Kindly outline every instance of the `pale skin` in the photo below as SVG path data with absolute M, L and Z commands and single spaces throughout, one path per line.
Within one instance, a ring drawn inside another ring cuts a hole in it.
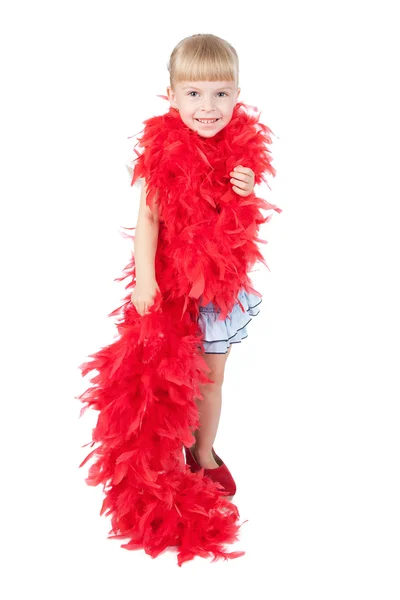
M 212 82 L 206 81 L 190 82 L 185 81 L 175 84 L 174 88 L 168 87 L 167 92 L 171 106 L 179 111 L 183 122 L 204 137 L 212 137 L 229 123 L 240 92 L 235 82 L 230 81 Z M 204 359 L 211 371 L 207 375 L 214 383 L 198 384 L 203 400 L 195 399 L 199 411 L 200 427 L 193 432 L 196 441 L 190 450 L 202 468 L 213 469 L 219 466 L 213 457 L 212 450 L 217 432 L 222 406 L 222 387 L 226 365 L 232 346 L 230 346 L 226 354 L 203 354 Z M 146 186 L 143 182 L 135 241 L 135 259 L 137 264 L 136 285 L 132 293 L 131 300 L 140 314 L 145 315 L 154 301 L 158 288 L 154 271 L 154 258 L 159 227 L 158 205 L 152 213 L 146 203 Z M 254 192 L 255 173 L 247 166 L 237 165 L 230 174 L 232 190 L 244 198 Z M 198 120 L 212 119 L 217 121 L 209 125 Z

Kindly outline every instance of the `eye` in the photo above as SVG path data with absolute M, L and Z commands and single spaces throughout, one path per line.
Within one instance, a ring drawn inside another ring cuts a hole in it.
M 191 94 L 198 94 L 198 92 L 194 91 L 189 91 L 187 95 L 191 97 L 195 97 Z M 229 95 L 225 92 L 219 92 L 218 95 L 221 94 L 225 94 L 223 95 L 227 96 Z

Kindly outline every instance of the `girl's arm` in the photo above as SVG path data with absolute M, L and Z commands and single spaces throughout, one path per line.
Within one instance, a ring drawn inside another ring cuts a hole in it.
M 147 189 L 145 180 L 143 178 L 140 200 L 140 204 L 134 243 L 134 253 L 136 269 L 136 279 L 139 284 L 143 283 L 145 284 L 155 280 L 155 255 L 157 247 L 159 228 L 158 191 L 156 197 L 157 201 L 155 205 L 155 209 L 152 212 L 150 208 L 146 203 Z

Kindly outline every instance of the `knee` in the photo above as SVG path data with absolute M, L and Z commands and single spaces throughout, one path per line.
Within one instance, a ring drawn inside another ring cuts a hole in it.
M 207 373 L 207 377 L 214 383 L 205 384 L 206 386 L 221 387 L 224 381 L 224 372 L 222 371 L 214 370 L 209 373 Z

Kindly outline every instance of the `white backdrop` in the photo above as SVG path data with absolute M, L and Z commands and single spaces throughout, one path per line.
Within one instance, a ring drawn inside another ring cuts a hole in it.
M 146 598 L 196 598 L 249 597 L 277 600 L 399 599 L 399 332 L 399 155 L 398 32 L 393 2 L 211 2 L 55 1 L 17 2 L 2 10 L 0 38 L 2 53 L 1 165 L 2 327 L 3 352 L 2 401 L 2 545 L 6 556 L 3 598 Z M 128 552 L 106 538 L 111 523 L 99 514 L 103 493 L 84 484 L 87 468 L 77 469 L 87 452 L 96 415 L 87 413 L 79 420 L 80 403 L 73 398 L 89 386 L 77 367 L 115 335 L 114 322 L 106 316 L 123 302 L 125 285 L 114 281 L 130 259 L 131 243 L 120 235 L 121 227 L 135 227 L 140 191 L 131 187 L 125 164 L 132 156 L 132 135 L 141 131 L 143 119 L 165 111 L 168 104 L 155 96 L 166 93 L 168 57 L 178 40 L 195 33 L 213 33 L 228 40 L 239 52 L 241 101 L 260 107 L 262 120 L 274 131 L 272 151 L 277 177 L 256 191 L 284 210 L 262 228 L 263 252 L 270 271 L 259 264 L 252 283 L 264 295 L 260 313 L 248 326 L 249 338 L 234 346 L 226 367 L 221 419 L 215 447 L 233 473 L 239 490 L 235 498 L 243 522 L 239 541 L 231 549 L 246 550 L 244 558 L 211 564 L 200 557 L 178 569 L 174 552 L 152 559 L 142 551 Z

